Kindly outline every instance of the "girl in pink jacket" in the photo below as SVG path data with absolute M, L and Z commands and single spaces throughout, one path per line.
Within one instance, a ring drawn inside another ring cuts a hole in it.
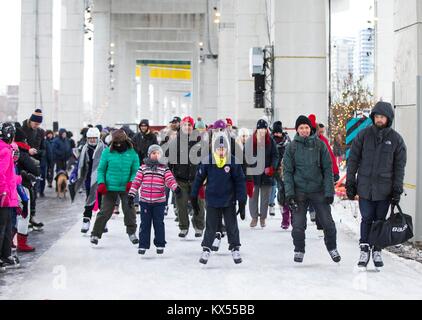
M 6 268 L 19 267 L 19 261 L 17 257 L 11 255 L 12 239 L 12 221 L 13 209 L 19 206 L 17 190 L 17 185 L 21 183 L 21 177 L 16 175 L 13 157 L 13 150 L 11 144 L 13 141 L 15 134 L 15 127 L 10 123 L 0 123 L 0 272 L 4 272 Z
M 151 145 L 148 150 L 148 158 L 144 158 L 144 164 L 141 165 L 136 176 L 132 182 L 128 197 L 129 201 L 129 206 L 133 207 L 136 195 L 139 189 L 139 195 L 141 211 L 141 222 L 139 236 L 139 254 L 145 254 L 146 250 L 150 248 L 150 244 L 151 224 L 153 224 L 155 233 L 154 244 L 157 248 L 157 254 L 162 254 L 166 243 L 165 239 L 164 214 L 166 203 L 166 197 L 165 188 L 166 186 L 175 192 L 176 196 L 180 195 L 180 190 L 174 177 L 167 165 L 163 164 L 159 161 L 163 153 L 161 147 L 157 145 Z

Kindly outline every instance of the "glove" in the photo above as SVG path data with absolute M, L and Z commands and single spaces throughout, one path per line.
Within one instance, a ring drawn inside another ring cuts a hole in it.
M 127 200 L 129 208 L 133 208 L 134 206 L 134 202 L 135 196 L 131 194 L 129 195 L 128 196 L 128 200 Z
M 98 193 L 99 193 L 103 195 L 104 195 L 108 192 L 107 189 L 106 185 L 103 183 L 102 183 L 98 185 Z
M 395 206 L 399 204 L 401 196 L 401 194 L 396 192 L 393 192 L 393 193 L 391 197 L 391 201 L 390 199 L 391 204 Z
M 357 192 L 355 183 L 346 183 L 346 193 L 349 200 L 354 200 L 356 196 Z
M 126 185 L 126 192 L 127 194 L 130 190 L 132 185 L 132 182 L 128 182 Z
M 245 209 L 246 203 L 242 201 L 241 203 L 239 200 L 238 205 L 238 207 L 237 214 L 241 214 L 240 215 L 241 220 L 245 220 Z
M 3 207 L 4 201 L 6 198 L 7 194 L 8 193 L 4 192 L 0 194 L 0 207 Z
M 195 197 L 191 196 L 190 199 L 191 204 L 193 208 L 195 216 L 199 215 L 200 209 L 198 201 L 198 197 Z
M 198 194 L 200 199 L 205 199 L 205 187 L 206 186 L 202 185 L 199 190 L 199 194 Z
M 339 174 L 334 174 L 334 182 L 335 184 L 338 180 L 339 182 L 340 177 Z
M 182 196 L 182 192 L 180 191 L 182 191 L 180 187 L 178 185 L 174 191 L 174 193 L 178 199 L 179 198 Z
M 288 196 L 288 204 L 289 208 L 291 211 L 293 213 L 298 210 L 298 206 L 296 202 L 294 197 L 290 196 L 289 198 Z
M 246 184 L 247 194 L 250 199 L 253 195 L 254 191 L 254 184 L 253 180 L 248 180 L 247 182 L 246 180 Z
M 264 171 L 265 175 L 272 177 L 274 174 L 274 169 L 271 165 L 271 167 L 264 168 L 266 169 Z
M 330 205 L 334 202 L 334 197 L 332 196 L 328 197 L 325 197 L 326 202 L 329 206 Z

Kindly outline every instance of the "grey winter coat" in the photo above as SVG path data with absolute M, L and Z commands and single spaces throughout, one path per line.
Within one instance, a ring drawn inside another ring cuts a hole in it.
M 403 192 L 403 182 L 407 155 L 406 146 L 401 135 L 391 128 L 394 117 L 394 112 L 391 104 L 383 102 L 378 102 L 372 111 L 370 116 L 374 124 L 363 130 L 357 135 L 352 144 L 349 158 L 347 164 L 347 184 L 357 185 L 357 194 L 361 197 L 368 200 L 377 201 L 386 200 L 390 199 L 393 192 L 400 194 Z M 388 119 L 387 127 L 382 129 L 375 126 L 374 118 L 375 114 L 385 115 Z
M 97 185 L 97 171 L 101 157 L 102 153 L 106 147 L 103 142 L 99 139 L 98 143 L 94 151 L 92 161 L 93 161 L 90 180 L 90 192 L 86 200 L 86 205 L 90 206 L 94 204 L 96 199 Z M 81 152 L 78 163 L 78 170 L 77 179 L 75 183 L 75 191 L 77 192 L 82 186 L 85 182 L 88 177 L 89 165 L 88 147 L 89 147 L 88 143 L 84 145 L 84 146 Z

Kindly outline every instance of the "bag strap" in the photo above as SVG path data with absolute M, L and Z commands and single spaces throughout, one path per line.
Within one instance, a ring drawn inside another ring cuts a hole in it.
M 393 205 L 392 203 L 391 205 L 391 215 L 395 215 L 400 214 L 398 215 L 403 215 L 403 213 L 401 207 L 400 208 L 399 204 Z M 395 209 L 396 207 L 398 210 L 398 211 L 396 214 Z

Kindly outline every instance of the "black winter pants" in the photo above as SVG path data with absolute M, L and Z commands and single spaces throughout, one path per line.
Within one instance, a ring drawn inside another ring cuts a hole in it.
M 296 201 L 298 205 L 298 210 L 292 213 L 292 236 L 295 249 L 295 252 L 305 252 L 305 234 L 307 218 L 306 214 L 310 203 L 312 203 L 319 221 L 324 231 L 324 241 L 328 251 L 336 249 L 336 227 L 331 214 L 330 206 L 325 201 L 325 197 L 323 193 L 304 193 L 296 192 Z
M 12 236 L 12 208 L 2 207 L 0 210 L 0 259 L 7 258 L 11 256 Z
M 220 231 L 222 216 L 224 219 L 225 227 L 226 227 L 229 246 L 229 250 L 240 247 L 240 238 L 237 220 L 236 207 L 232 206 L 223 208 L 216 208 L 207 206 L 206 223 L 205 231 L 204 236 L 202 243 L 202 247 L 210 249 L 214 241 L 216 232 Z

